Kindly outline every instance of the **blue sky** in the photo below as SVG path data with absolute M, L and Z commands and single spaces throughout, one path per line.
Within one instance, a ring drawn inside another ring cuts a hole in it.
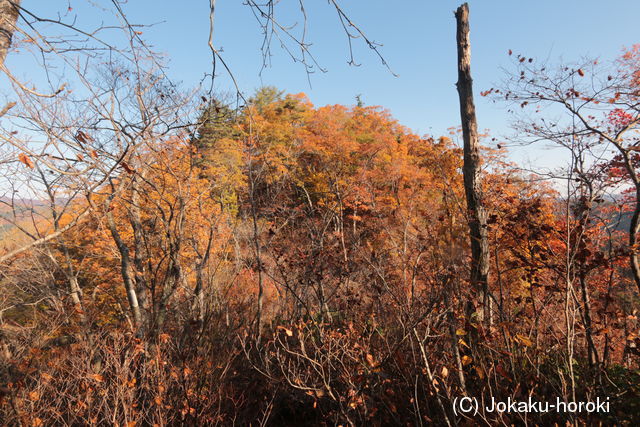
M 312 74 L 310 88 L 304 68 L 294 62 L 274 43 L 272 65 L 259 76 L 262 60 L 260 49 L 262 37 L 250 9 L 240 0 L 217 0 L 214 42 L 223 52 L 243 91 L 249 94 L 262 85 L 274 85 L 290 93 L 305 92 L 315 105 L 355 103 L 355 96 L 359 94 L 367 105 L 381 105 L 389 109 L 400 122 L 421 134 L 444 135 L 449 127 L 458 125 L 459 118 L 457 93 L 455 89 L 456 71 L 455 19 L 452 13 L 461 2 L 448 0 L 424 1 L 342 0 L 343 8 L 371 39 L 383 44 L 381 51 L 398 77 L 394 77 L 359 39 L 354 41 L 356 58 L 361 65 L 357 67 L 349 66 L 347 41 L 333 8 L 325 0 L 306 0 L 308 20 L 308 39 L 319 62 L 329 72 Z M 496 138 L 509 132 L 509 120 L 504 106 L 495 105 L 476 94 L 491 87 L 503 77 L 502 67 L 509 67 L 508 50 L 538 58 L 573 60 L 585 56 L 599 57 L 604 60 L 616 57 L 623 47 L 640 42 L 637 20 L 640 15 L 640 1 L 567 0 L 505 1 L 471 0 L 470 7 L 472 54 L 472 68 L 480 129 L 489 129 Z M 188 86 L 196 85 L 210 68 L 211 57 L 208 48 L 208 1 L 129 0 L 123 7 L 132 23 L 159 23 L 144 30 L 144 37 L 159 51 L 167 54 L 170 60 L 170 76 Z M 66 10 L 69 4 L 78 15 L 80 24 L 100 17 L 83 14 L 85 0 L 56 1 L 24 0 L 24 7 L 34 10 Z M 276 16 L 285 24 L 302 23 L 297 0 L 282 0 L 276 7 Z M 530 158 L 545 163 L 552 154 L 545 151 L 514 148 L 514 159 Z M 222 76 L 216 82 L 220 91 L 230 90 L 229 81 Z

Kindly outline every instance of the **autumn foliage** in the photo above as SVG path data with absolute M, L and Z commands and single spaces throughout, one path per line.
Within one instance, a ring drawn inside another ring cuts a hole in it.
M 452 401 L 462 394 L 548 401 L 550 396 L 589 401 L 606 394 L 619 396 L 614 413 L 576 415 L 583 422 L 639 421 L 637 295 L 628 271 L 628 247 L 623 230 L 612 225 L 617 214 L 624 216 L 625 204 L 582 196 L 568 202 L 553 188 L 524 174 L 505 160 L 502 149 L 483 152 L 491 256 L 490 309 L 485 311 L 469 286 L 468 220 L 461 177 L 462 153 L 452 138 L 417 136 L 380 107 L 335 105 L 316 107 L 302 94 L 285 96 L 273 88 L 264 88 L 239 112 L 220 102 L 210 102 L 202 109 L 197 127 L 151 143 L 123 160 L 119 173 L 90 198 L 73 200 L 75 210 L 91 208 L 92 215 L 43 249 L 24 252 L 3 269 L 2 362 L 0 417 L 12 425 L 78 425 L 108 423 L 120 425 L 414 425 L 455 423 Z M 529 422 L 545 425 L 567 421 L 567 414 L 529 414 Z M 484 414 L 488 423 L 523 423 L 522 414 Z M 626 126 L 632 118 L 614 108 L 609 117 L 610 126 Z M 71 277 L 82 291 L 72 300 Z M 32 161 L 24 155 L 18 160 L 31 169 Z M 601 177 L 614 173 L 603 166 Z

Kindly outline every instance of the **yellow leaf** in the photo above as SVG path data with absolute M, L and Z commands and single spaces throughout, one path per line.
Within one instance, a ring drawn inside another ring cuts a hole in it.
M 516 337 L 519 342 L 528 347 L 529 347 L 533 346 L 533 342 L 527 337 L 521 334 L 516 334 Z
M 473 360 L 470 356 L 466 355 L 465 354 L 462 358 L 462 364 L 465 366 L 469 365 L 472 361 Z
M 467 334 L 467 332 L 465 330 L 461 329 L 457 329 L 456 331 L 456 335 L 461 336 L 463 336 Z
M 290 337 L 293 336 L 293 332 L 289 329 L 284 327 L 285 326 L 278 326 L 277 329 L 283 330 L 286 334 L 286 335 Z
M 443 378 L 447 378 L 448 374 L 449 374 L 449 370 L 444 366 L 442 368 L 441 374 Z

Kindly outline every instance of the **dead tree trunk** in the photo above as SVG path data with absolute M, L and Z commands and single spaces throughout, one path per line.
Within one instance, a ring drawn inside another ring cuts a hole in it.
M 468 19 L 469 13 L 468 4 L 466 3 L 457 9 L 455 15 L 457 23 L 458 78 L 457 89 L 459 94 L 461 119 L 464 145 L 464 157 L 463 172 L 469 222 L 470 239 L 472 255 L 471 272 L 471 283 L 475 290 L 482 292 L 483 300 L 483 314 L 490 322 L 488 285 L 489 255 L 486 216 L 482 201 L 482 191 L 480 179 L 480 159 L 476 116 L 472 88 L 472 81 L 470 69 L 470 54 L 469 23 Z
M 0 0 L 0 66 L 3 65 L 9 48 L 10 48 L 19 11 L 20 0 Z

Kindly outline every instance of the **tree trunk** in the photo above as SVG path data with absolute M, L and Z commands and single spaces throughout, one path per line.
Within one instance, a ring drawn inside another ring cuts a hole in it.
M 146 171 L 143 171 L 139 177 L 133 177 L 131 185 L 131 206 L 129 210 L 129 219 L 133 232 L 134 254 L 134 269 L 135 287 L 142 318 L 144 318 L 148 309 L 146 270 L 145 266 L 149 260 L 149 256 L 146 247 L 146 241 L 143 228 L 140 209 L 141 203 L 140 198 L 139 179 L 145 179 Z
M 20 0 L 0 0 L 0 66 L 3 65 L 8 51 L 11 45 L 13 33 L 14 33 L 19 10 Z
M 457 23 L 458 78 L 457 89 L 459 94 L 461 119 L 464 145 L 464 157 L 463 174 L 469 219 L 470 239 L 472 255 L 471 274 L 471 283 L 474 288 L 482 292 L 483 298 L 483 315 L 490 319 L 488 286 L 489 252 L 487 235 L 486 214 L 482 202 L 482 190 L 480 180 L 480 158 L 479 154 L 477 124 L 472 89 L 472 81 L 470 69 L 470 45 L 469 36 L 468 5 L 465 3 L 457 9 L 455 15 Z
M 106 209 L 107 207 L 107 224 L 116 245 L 121 256 L 121 273 L 124 283 L 130 308 L 134 318 L 134 322 L 139 334 L 142 332 L 142 317 L 138 302 L 138 298 L 135 286 L 135 279 L 132 275 L 133 267 L 131 261 L 129 248 L 128 248 L 118 232 L 115 220 L 112 212 L 108 210 L 111 207 L 107 204 Z
M 636 191 L 636 197 L 634 209 L 630 224 L 629 231 L 630 262 L 632 272 L 636 285 L 640 292 L 640 262 L 638 252 L 638 242 L 637 237 L 640 230 L 640 184 L 635 181 Z

